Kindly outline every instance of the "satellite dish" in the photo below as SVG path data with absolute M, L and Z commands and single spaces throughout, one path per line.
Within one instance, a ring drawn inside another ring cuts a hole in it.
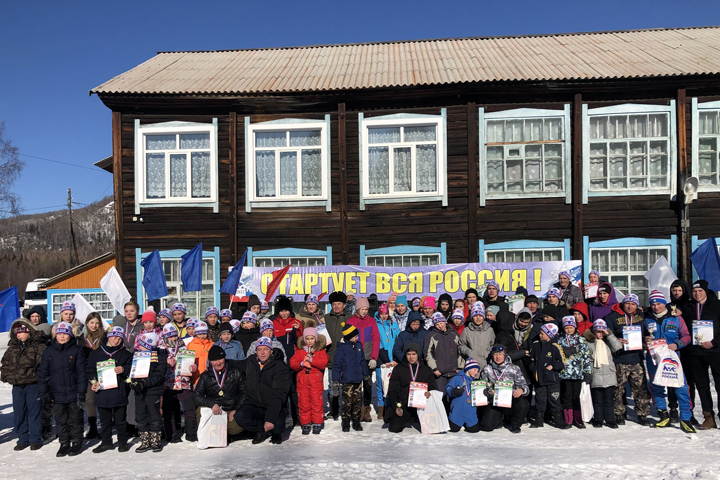
M 693 202 L 697 198 L 697 194 L 699 185 L 697 177 L 689 177 L 684 184 L 685 204 L 689 204 Z

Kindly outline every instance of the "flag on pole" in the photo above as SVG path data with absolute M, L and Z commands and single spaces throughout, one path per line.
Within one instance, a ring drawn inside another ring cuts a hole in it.
M 272 279 L 270 283 L 267 288 L 267 291 L 265 299 L 266 302 L 270 302 L 275 292 L 280 284 L 284 279 L 291 265 L 287 265 L 287 266 L 279 270 L 272 272 Z
M 0 292 L 0 332 L 4 332 L 9 331 L 14 321 L 20 318 L 21 314 L 19 306 L 19 299 L 17 287 L 14 286 Z
M 645 275 L 648 282 L 649 291 L 656 290 L 662 292 L 666 299 L 671 299 L 670 292 L 671 285 L 677 278 L 667 259 L 662 255 Z
M 705 279 L 708 283 L 710 288 L 715 291 L 720 290 L 720 256 L 718 253 L 717 245 L 715 237 L 710 237 L 693 252 L 691 256 L 691 260 L 700 279 Z
M 142 260 L 141 265 L 144 269 L 142 284 L 144 288 L 149 301 L 153 301 L 168 295 L 168 293 L 163 266 L 160 257 L 160 251 L 155 250 Z
M 181 257 L 181 278 L 183 289 L 183 291 L 189 292 L 202 290 L 202 241 L 198 245 Z
M 116 266 L 112 266 L 100 281 L 101 288 L 107 296 L 110 302 L 113 306 L 120 314 L 124 314 L 124 305 L 131 300 L 131 296 L 115 267 Z
M 86 321 L 89 314 L 97 311 L 80 293 L 76 293 L 71 302 L 75 303 L 76 311 L 75 316 L 78 320 L 78 321 L 84 325 Z M 104 331 L 107 331 L 110 327 L 109 323 L 101 316 L 102 320 L 101 321 L 102 327 Z
M 244 265 L 245 265 L 247 253 L 247 248 L 241 258 L 234 266 L 225 281 L 220 288 L 220 292 L 226 293 L 234 296 L 237 292 L 240 279 Z

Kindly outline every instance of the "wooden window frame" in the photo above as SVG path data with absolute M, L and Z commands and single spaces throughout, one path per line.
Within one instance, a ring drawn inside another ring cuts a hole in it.
M 699 148 L 701 135 L 699 131 L 700 122 L 699 121 L 701 111 L 716 111 L 720 112 L 720 101 L 704 102 L 698 102 L 698 98 L 692 98 L 691 105 L 691 123 L 692 127 L 691 136 L 692 145 L 691 150 L 692 154 L 691 169 L 691 175 L 700 181 L 699 160 Z M 716 174 L 718 181 L 718 185 L 705 185 L 699 184 L 698 192 L 716 192 L 720 191 L 720 155 L 716 154 L 719 157 L 716 166 L 717 171 Z M 712 135 L 716 140 L 717 147 L 720 151 L 720 135 Z

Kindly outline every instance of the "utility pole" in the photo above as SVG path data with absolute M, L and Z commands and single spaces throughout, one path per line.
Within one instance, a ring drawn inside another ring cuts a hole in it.
M 68 248 L 68 269 L 73 267 L 73 260 L 72 255 L 75 250 L 75 256 L 77 261 L 77 254 L 74 233 L 72 215 L 72 204 L 71 189 L 68 189 L 67 205 L 68 207 L 69 229 L 70 236 L 72 243 L 72 248 Z

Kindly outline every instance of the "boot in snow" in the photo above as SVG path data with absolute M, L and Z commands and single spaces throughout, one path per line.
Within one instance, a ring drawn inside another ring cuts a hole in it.
M 309 435 L 311 432 L 312 426 L 309 424 L 305 425 L 301 425 L 302 435 Z
M 282 438 L 281 434 L 272 434 L 271 437 L 271 444 L 279 445 L 282 444 Z
M 586 427 L 582 419 L 582 414 L 580 409 L 574 409 L 572 410 L 573 418 L 573 424 L 576 428 L 581 429 L 585 429 Z
M 697 427 L 698 430 L 705 430 L 712 429 L 716 428 L 716 423 L 714 419 L 714 413 L 712 412 L 703 412 L 704 420 L 705 418 L 704 422 Z
M 69 452 L 68 455 L 70 456 L 74 456 L 78 455 L 82 452 L 83 442 L 81 441 L 79 442 L 73 442 Z
M 258 444 L 262 443 L 270 437 L 271 433 L 265 431 L 261 431 L 256 434 L 252 441 L 252 444 Z
M 647 426 L 648 424 L 647 417 L 643 415 L 638 415 L 638 423 L 642 426 Z M 669 420 L 669 416 L 668 414 L 668 418 Z
M 151 432 L 142 432 L 140 435 L 141 441 L 141 445 L 134 451 L 137 453 L 143 453 L 148 451 L 152 448 L 151 443 Z
M 537 411 L 535 419 L 533 423 L 531 423 L 530 428 L 544 428 L 544 412 L 540 411 Z
M 370 406 L 365 406 L 367 407 L 363 407 L 363 414 L 361 420 L 364 422 L 372 422 L 372 415 L 371 417 L 372 411 L 372 407 Z
M 114 448 L 113 444 L 110 444 L 102 443 L 96 447 L 91 451 L 94 453 L 103 453 L 110 450 L 113 450 Z
M 624 415 L 620 414 L 621 415 L 616 415 L 616 419 L 615 423 L 618 425 L 625 425 L 625 419 Z
M 350 430 L 350 420 L 348 419 L 342 419 L 342 432 L 349 432 Z
M 313 424 L 312 427 L 312 433 L 316 435 L 317 435 L 318 433 L 319 435 L 323 428 L 323 425 L 321 424 Z
M 697 433 L 697 431 L 689 421 L 680 420 L 680 426 L 684 433 Z
M 559 410 L 555 412 L 554 411 L 553 418 L 554 425 L 556 428 L 563 429 L 567 429 L 571 428 L 572 425 L 565 422 L 562 415 L 560 411 Z
M 354 431 L 363 431 L 363 428 L 360 422 L 362 421 L 358 418 L 359 419 L 353 419 L 352 422 L 352 427 Z
M 670 423 L 675 424 L 679 423 L 679 413 L 677 408 L 672 408 L 669 413 L 670 417 Z
M 97 424 L 96 417 L 88 417 L 89 428 L 88 432 L 85 437 L 85 439 L 94 439 L 99 437 L 97 426 Z
M 656 428 L 662 428 L 669 427 L 670 425 L 670 417 L 667 410 L 658 410 L 659 420 L 655 425 Z
M 377 419 L 379 420 L 383 420 L 384 416 L 384 406 L 379 406 L 377 412 Z
M 191 442 L 198 442 L 197 435 L 197 422 L 195 418 L 190 419 L 186 419 L 185 430 L 185 440 Z
M 152 451 L 158 453 L 156 452 L 161 452 L 163 448 L 162 445 L 162 433 L 160 432 L 153 432 L 149 435 L 151 435 L 151 441 Z
M 70 449 L 70 444 L 68 443 L 64 443 L 66 444 L 61 444 L 60 448 L 55 456 L 59 457 L 63 457 L 67 455 L 69 453 Z
M 118 451 L 121 453 L 128 452 L 130 449 L 129 444 L 128 446 L 127 442 L 122 442 L 120 443 L 119 444 Z

